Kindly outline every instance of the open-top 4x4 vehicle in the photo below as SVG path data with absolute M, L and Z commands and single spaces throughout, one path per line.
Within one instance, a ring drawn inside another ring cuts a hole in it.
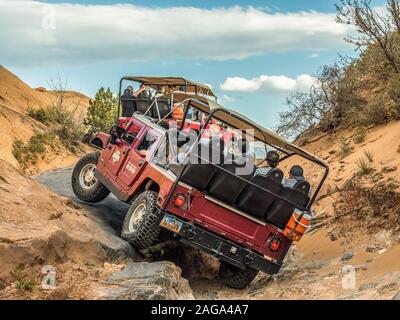
M 221 262 L 219 273 L 221 281 L 229 287 L 241 289 L 249 285 L 260 270 L 273 275 L 280 270 L 285 256 L 293 241 L 299 241 L 309 226 L 312 215 L 311 208 L 328 174 L 328 165 L 320 159 L 241 115 L 218 104 L 211 88 L 180 78 L 126 77 L 122 79 L 135 81 L 147 86 L 148 92 L 146 97 L 131 98 L 121 97 L 116 124 L 109 134 L 99 133 L 90 144 L 101 151 L 86 155 L 77 164 L 73 172 L 72 185 L 75 193 L 82 201 L 95 202 L 103 200 L 111 191 L 118 199 L 131 205 L 123 224 L 121 236 L 139 250 L 150 248 L 159 241 L 161 230 L 167 230 L 175 237 L 218 258 Z M 279 153 L 281 163 L 295 155 L 321 168 L 321 178 L 312 194 L 310 183 L 303 179 L 290 186 L 282 184 L 284 173 L 280 168 L 267 168 L 265 156 L 271 149 Z M 182 109 L 182 116 L 178 118 L 173 116 L 178 107 Z

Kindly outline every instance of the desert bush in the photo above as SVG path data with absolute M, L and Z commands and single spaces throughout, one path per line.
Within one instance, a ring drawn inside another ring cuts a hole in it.
M 39 134 L 32 136 L 28 142 L 26 143 L 20 140 L 16 140 L 13 145 L 12 154 L 20 164 L 22 168 L 26 168 L 30 164 L 35 164 L 41 154 L 43 154 L 46 150 L 46 146 L 49 146 L 53 148 L 57 146 L 55 134 L 50 134 L 46 133 L 44 134 Z
M 16 140 L 13 145 L 12 153 L 16 160 L 21 163 L 24 156 L 25 146 L 24 142 L 20 140 Z
M 358 168 L 358 173 L 361 175 L 365 175 L 369 174 L 372 170 L 372 169 L 370 165 L 370 161 L 367 160 L 369 159 L 364 158 L 360 158 L 355 161 L 357 162 L 355 162 Z
M 353 150 L 353 148 L 349 142 L 347 142 L 347 141 L 344 137 L 340 137 L 338 140 L 339 146 L 339 154 L 342 159 L 350 155 Z
M 353 142 L 356 144 L 360 144 L 364 142 L 367 135 L 367 132 L 365 128 L 363 127 L 358 127 L 353 137 Z
M 57 135 L 60 139 L 61 144 L 71 152 L 75 152 L 79 149 L 79 145 L 83 138 L 84 134 L 84 130 L 81 124 L 77 120 L 73 113 L 66 110 L 62 110 L 54 108 L 52 108 L 53 116 L 54 122 L 55 120 L 55 125 L 52 132 Z
M 27 113 L 27 115 L 42 123 L 47 124 L 50 120 L 50 115 L 48 111 L 48 109 L 42 108 L 35 109 L 33 108 L 28 108 Z
M 52 105 L 47 110 L 48 116 L 51 122 L 52 128 L 52 133 L 58 136 L 62 145 L 70 151 L 75 153 L 79 150 L 81 142 L 84 136 L 85 132 L 82 121 L 80 121 L 77 112 L 79 106 L 79 102 L 74 106 L 65 106 L 65 96 L 67 92 L 68 83 L 62 80 L 59 74 L 56 80 L 52 79 L 49 84 L 50 87 L 56 95 L 56 98 Z
M 21 290 L 28 291 L 32 291 L 35 287 L 37 285 L 37 281 L 34 279 L 28 279 L 25 272 L 21 269 L 16 269 L 11 272 L 11 273 L 15 280 L 15 285 L 16 289 Z
M 363 125 L 379 125 L 387 123 L 390 119 L 385 106 L 386 102 L 383 97 L 379 97 L 377 100 L 372 102 L 365 107 L 359 119 L 359 123 Z
M 374 161 L 374 154 L 371 150 L 368 150 L 364 151 L 364 154 L 368 161 L 371 163 Z
M 84 130 L 81 125 L 73 111 L 68 110 L 62 106 L 58 105 L 53 105 L 46 109 L 42 108 L 36 109 L 28 109 L 28 115 L 33 118 L 51 127 L 51 133 L 59 136 L 61 142 L 69 151 L 75 152 L 79 146 L 79 144 L 82 139 L 84 135 Z

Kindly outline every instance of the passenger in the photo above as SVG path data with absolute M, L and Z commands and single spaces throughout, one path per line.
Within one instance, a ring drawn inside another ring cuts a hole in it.
M 129 86 L 124 90 L 123 95 L 122 97 L 126 99 L 131 98 L 133 98 L 133 87 L 131 86 Z
M 305 179 L 303 175 L 304 173 L 303 169 L 301 166 L 295 165 L 290 170 L 289 174 L 289 178 L 284 178 L 283 183 L 284 187 L 292 188 L 300 181 L 304 181 Z
M 268 167 L 264 168 L 257 168 L 255 174 L 256 175 L 266 176 L 272 169 L 277 168 L 277 167 L 279 164 L 279 155 L 276 151 L 272 150 L 268 152 L 267 155 L 266 159 L 268 164 Z
M 124 91 L 122 98 L 127 99 L 131 98 L 135 98 L 139 96 L 142 93 L 148 90 L 148 88 L 144 85 L 142 84 L 139 89 L 135 92 L 134 93 L 133 87 L 129 85 Z

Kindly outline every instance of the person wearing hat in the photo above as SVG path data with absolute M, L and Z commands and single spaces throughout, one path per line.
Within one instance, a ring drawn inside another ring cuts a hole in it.
M 297 165 L 294 165 L 290 170 L 289 174 L 289 178 L 284 178 L 283 183 L 284 187 L 291 188 L 293 188 L 299 181 L 303 181 L 305 180 L 304 176 L 304 172 L 302 167 Z
M 268 167 L 264 168 L 258 168 L 255 173 L 255 175 L 261 175 L 266 176 L 272 169 L 277 168 L 277 167 L 279 164 L 279 155 L 276 151 L 272 150 L 268 152 L 267 155 L 266 159 L 268 164 Z

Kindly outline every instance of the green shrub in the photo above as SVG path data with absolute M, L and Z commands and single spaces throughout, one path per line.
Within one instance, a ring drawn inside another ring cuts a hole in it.
M 16 288 L 19 290 L 30 291 L 32 291 L 37 284 L 37 283 L 35 280 L 31 279 L 20 279 L 22 280 L 17 280 L 15 284 L 16 284 Z
M 17 269 L 10 272 L 15 279 L 15 285 L 18 290 L 31 291 L 32 291 L 37 284 L 37 281 L 34 279 L 27 279 L 27 277 L 25 273 L 22 269 Z
M 26 168 L 30 164 L 35 164 L 39 156 L 45 152 L 47 146 L 54 148 L 56 147 L 56 136 L 53 134 L 45 133 L 43 134 L 39 134 L 32 136 L 26 144 L 22 141 L 18 140 L 14 142 L 13 147 L 12 154 L 20 164 L 22 168 Z
M 20 140 L 16 140 L 13 145 L 12 153 L 16 160 L 21 163 L 22 161 L 25 150 L 25 146 L 24 142 Z
M 42 123 L 46 124 L 50 122 L 51 119 L 50 114 L 48 109 L 40 108 L 36 109 L 30 108 L 28 108 L 27 115 Z
M 42 108 L 36 109 L 28 108 L 28 116 L 29 116 L 53 128 L 51 133 L 60 137 L 61 144 L 72 152 L 75 152 L 84 135 L 84 130 L 78 120 L 74 113 L 68 110 L 61 104 L 55 104 L 46 109 Z M 40 145 L 40 136 L 37 141 L 33 141 L 33 149 L 39 151 L 36 153 L 41 153 L 43 149 Z M 50 144 L 46 142 L 45 144 Z
M 342 159 L 348 156 L 353 150 L 353 148 L 349 142 L 348 143 L 344 137 L 340 137 L 338 140 L 339 144 L 339 155 L 340 155 Z

